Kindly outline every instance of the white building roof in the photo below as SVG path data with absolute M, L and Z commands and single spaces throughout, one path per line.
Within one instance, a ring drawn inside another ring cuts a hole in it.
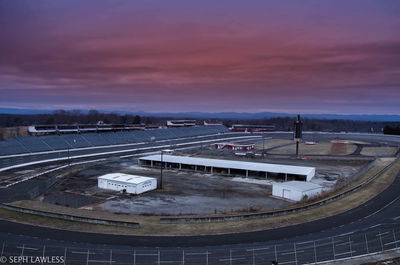
M 98 179 L 102 179 L 115 181 L 133 184 L 137 184 L 136 185 L 149 180 L 154 180 L 155 178 L 140 176 L 136 175 L 132 175 L 123 173 L 111 173 L 109 174 L 103 175 L 99 177 L 98 178 Z
M 197 165 L 210 167 L 235 169 L 257 171 L 267 172 L 274 173 L 284 173 L 298 175 L 303 175 L 308 176 L 307 180 L 308 179 L 313 177 L 315 173 L 315 167 L 310 167 L 296 166 L 275 164 L 252 162 L 240 161 L 217 159 L 212 159 L 196 157 L 190 157 L 170 155 L 163 154 L 163 162 L 193 165 Z M 161 157 L 160 153 L 155 155 L 151 155 L 139 158 L 140 160 L 157 161 L 161 161 Z
M 273 185 L 282 186 L 288 188 L 292 190 L 296 190 L 302 192 L 304 192 L 316 189 L 320 189 L 323 187 L 319 185 L 314 183 L 301 181 L 287 181 L 289 182 L 273 183 Z

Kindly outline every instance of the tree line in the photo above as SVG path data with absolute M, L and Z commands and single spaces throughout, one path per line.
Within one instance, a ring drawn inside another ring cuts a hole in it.
M 384 127 L 383 132 L 384 134 L 395 135 L 400 135 L 400 126 L 390 126 L 388 125 Z
M 58 110 L 50 114 L 0 114 L 0 127 L 8 127 L 27 126 L 35 124 L 37 125 L 66 124 L 95 124 L 101 121 L 107 124 L 139 124 L 141 123 L 151 125 L 165 125 L 166 121 L 175 117 L 163 117 L 141 116 L 133 114 L 107 113 L 100 112 L 96 110 L 91 110 L 84 112 L 77 110 L 65 111 L 67 110 Z M 315 119 L 303 118 L 303 129 L 307 131 L 347 132 L 365 132 L 395 134 L 399 134 L 400 122 L 374 122 L 364 121 Z M 189 119 L 196 120 L 199 125 L 206 121 L 210 123 L 221 122 L 228 127 L 234 124 L 274 125 L 276 130 L 289 131 L 293 131 L 294 118 L 290 117 L 279 117 L 248 120 L 220 119 L 194 118 L 187 117 Z

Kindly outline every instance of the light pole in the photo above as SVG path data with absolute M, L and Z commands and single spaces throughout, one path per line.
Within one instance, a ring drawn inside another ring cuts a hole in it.
M 70 147 L 68 144 L 68 166 L 70 166 Z M 74 145 L 76 143 L 76 139 L 73 139 Z
M 298 114 L 297 119 L 294 123 L 294 136 L 296 143 L 296 156 L 298 156 L 299 150 L 299 144 L 301 140 L 302 136 L 302 126 L 303 122 L 301 121 L 300 114 Z
M 262 157 L 266 156 L 265 155 L 265 136 L 263 133 L 262 138 L 263 142 L 263 146 Z
M 161 157 L 160 161 L 161 160 L 160 175 L 160 189 L 162 189 L 163 183 L 163 153 L 164 153 L 162 149 L 161 152 Z
M 68 144 L 68 166 L 70 166 L 70 147 Z

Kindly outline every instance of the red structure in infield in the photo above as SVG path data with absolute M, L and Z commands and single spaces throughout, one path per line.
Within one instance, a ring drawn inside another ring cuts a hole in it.
M 236 150 L 240 150 L 247 151 L 252 150 L 255 148 L 255 144 L 244 144 L 232 143 L 224 142 L 222 143 L 215 143 L 214 145 L 216 149 L 223 149 Z

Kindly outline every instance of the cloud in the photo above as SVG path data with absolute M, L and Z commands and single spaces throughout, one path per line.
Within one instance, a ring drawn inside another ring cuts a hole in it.
M 264 108 L 264 103 L 275 108 L 280 105 L 288 106 L 294 102 L 303 106 L 313 104 L 317 108 L 322 106 L 317 101 L 335 103 L 350 108 L 353 103 L 365 108 L 365 102 L 375 100 L 384 111 L 389 105 L 392 112 L 396 107 L 386 103 L 399 96 L 400 72 L 400 38 L 392 35 L 389 25 L 395 24 L 397 20 L 377 15 L 374 19 L 382 21 L 381 31 L 371 31 L 363 37 L 359 35 L 364 20 L 369 18 L 356 14 L 354 26 L 343 26 L 343 20 L 334 25 L 322 16 L 332 19 L 341 12 L 332 9 L 332 14 L 326 13 L 327 7 L 320 3 L 315 7 L 322 13 L 311 20 L 321 20 L 322 26 L 314 26 L 304 17 L 311 12 L 308 6 L 293 10 L 288 5 L 268 6 L 271 10 L 276 10 L 280 15 L 261 16 L 261 10 L 255 10 L 247 6 L 242 14 L 231 7 L 225 17 L 220 17 L 220 11 L 204 8 L 199 11 L 189 8 L 186 15 L 175 13 L 174 8 L 167 8 L 168 14 L 159 13 L 160 7 L 147 8 L 141 5 L 135 8 L 102 2 L 91 10 L 91 5 L 83 4 L 78 11 L 69 4 L 63 3 L 25 7 L 13 5 L 11 9 L 6 5 L 2 4 L 9 12 L 0 11 L 0 21 L 5 29 L 0 37 L 0 91 L 6 92 L 4 101 L 25 102 L 29 100 L 66 103 L 66 101 L 101 105 L 108 102 L 133 103 L 142 106 L 147 102 L 170 102 L 180 108 L 226 108 L 239 105 L 243 110 Z M 27 13 L 26 21 L 20 19 L 23 12 Z M 344 38 L 352 34 L 358 38 Z M 369 1 L 364 8 L 372 5 Z M 137 16 L 129 15 L 133 11 Z M 254 17 L 249 15 L 254 11 Z

